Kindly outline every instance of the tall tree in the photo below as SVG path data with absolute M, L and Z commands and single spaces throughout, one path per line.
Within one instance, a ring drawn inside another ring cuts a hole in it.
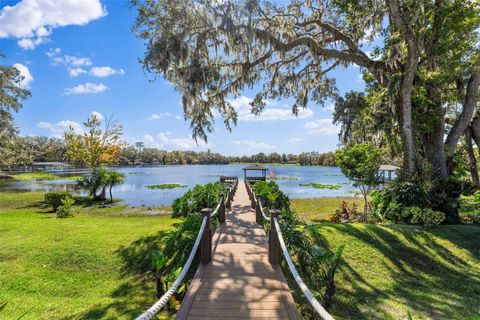
M 28 158 L 26 157 L 21 145 L 18 144 L 17 128 L 13 125 L 13 112 L 17 112 L 22 106 L 21 102 L 31 96 L 30 91 L 20 86 L 24 78 L 18 69 L 12 66 L 0 64 L 0 168 L 7 167 L 7 168 L 29 162 Z M 0 58 L 5 57 L 0 52 Z
M 125 144 L 120 140 L 123 133 L 122 125 L 117 124 L 112 117 L 104 119 L 104 130 L 101 129 L 102 121 L 94 114 L 83 124 L 88 130 L 82 134 L 77 134 L 72 127 L 64 135 L 67 148 L 66 156 L 68 160 L 76 165 L 81 166 L 87 165 L 96 168 L 103 165 L 107 165 L 117 161 L 122 148 Z

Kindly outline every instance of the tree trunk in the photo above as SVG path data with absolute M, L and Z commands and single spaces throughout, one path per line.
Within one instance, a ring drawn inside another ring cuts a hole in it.
M 465 140 L 466 152 L 468 156 L 469 162 L 469 170 L 471 175 L 472 181 L 474 185 L 479 186 L 480 184 L 479 176 L 477 168 L 477 162 L 473 147 L 472 140 L 472 129 L 470 126 L 466 129 L 465 134 Z
M 113 203 L 112 191 L 113 185 L 110 185 L 109 190 L 109 192 L 111 203 Z
M 426 159 L 430 163 L 434 170 L 433 175 L 436 179 L 448 179 L 448 171 L 443 139 L 444 139 L 445 122 L 442 115 L 435 123 L 433 128 L 431 132 L 423 134 L 422 139 L 423 148 L 424 150 Z

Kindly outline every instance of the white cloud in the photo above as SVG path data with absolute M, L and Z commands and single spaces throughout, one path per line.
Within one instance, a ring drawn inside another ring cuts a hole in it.
M 163 118 L 172 116 L 172 114 L 168 112 L 164 112 L 166 113 L 155 114 L 151 114 L 151 115 L 147 117 L 147 120 L 153 121 L 154 120 L 159 120 Z
M 334 125 L 333 126 L 332 119 L 319 119 L 319 120 L 307 122 L 304 127 L 309 130 L 309 134 L 318 135 L 335 135 L 339 133 L 339 128 Z
M 175 119 L 180 120 L 182 119 L 182 117 L 178 115 L 177 116 L 176 114 Z
M 108 66 L 104 66 L 104 67 L 92 67 L 89 73 L 90 75 L 98 77 L 107 77 L 113 75 L 121 75 L 125 74 L 125 71 L 123 69 L 119 69 L 117 70 L 112 68 Z
M 251 140 L 236 140 L 232 141 L 232 144 L 244 146 L 250 149 L 275 149 L 276 147 L 275 145 L 271 145 L 266 143 L 253 141 Z
M 29 70 L 27 66 L 24 65 L 19 63 L 16 63 L 12 66 L 19 70 L 21 76 L 23 76 L 23 80 L 18 84 L 23 88 L 29 88 L 29 83 L 34 80 L 34 79 Z
M 87 71 L 79 67 L 75 68 L 68 68 L 69 75 L 72 77 L 75 77 L 81 75 L 79 74 L 83 74 L 87 73 Z
M 251 108 L 250 103 L 252 99 L 242 95 L 233 100 L 229 101 L 237 112 L 239 121 L 266 121 L 285 120 L 304 119 L 309 118 L 313 116 L 313 111 L 308 108 L 299 110 L 298 116 L 295 116 L 290 108 L 282 108 L 277 105 L 276 102 L 268 101 L 266 102 L 266 106 L 263 112 L 258 117 L 250 112 Z
M 92 83 L 84 83 L 86 84 L 81 84 L 71 88 L 67 88 L 65 91 L 66 96 L 67 95 L 76 94 L 95 94 L 103 92 L 107 90 L 109 88 L 102 83 L 98 84 Z
M 71 126 L 77 134 L 83 134 L 84 130 L 82 126 L 76 122 L 71 120 L 63 120 L 55 124 L 53 124 L 49 122 L 39 122 L 37 125 L 39 128 L 47 130 L 50 132 L 51 136 L 59 138 L 62 137 L 64 132 L 69 130 Z
M 286 140 L 290 143 L 297 143 L 302 142 L 305 140 L 302 138 L 292 138 L 288 140 Z
M 107 14 L 106 9 L 101 5 L 100 0 L 23 0 L 12 6 L 5 5 L 0 12 L 0 38 L 6 38 L 11 37 L 20 39 L 17 43 L 24 49 L 34 49 L 37 45 L 48 42 L 53 29 L 70 25 L 84 25 Z
M 51 58 L 52 64 L 57 65 L 64 65 L 68 68 L 87 66 L 91 66 L 92 62 L 90 58 L 86 57 L 82 57 L 70 55 L 61 55 L 61 49 L 59 48 L 54 48 L 56 49 L 51 49 L 47 52 L 46 53 L 47 56 Z
M 101 121 L 105 118 L 104 117 L 100 112 L 94 111 L 90 114 L 93 116 L 96 116 L 97 119 Z
M 209 142 L 209 145 L 202 140 L 198 140 L 198 144 L 191 137 L 181 138 L 176 138 L 171 136 L 173 135 L 169 132 L 160 133 L 154 137 L 154 136 L 148 134 L 144 135 L 145 144 L 149 146 L 167 150 L 187 150 L 202 149 L 211 148 L 212 146 Z

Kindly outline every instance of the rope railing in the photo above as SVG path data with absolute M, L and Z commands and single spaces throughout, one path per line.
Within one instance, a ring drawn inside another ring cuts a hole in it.
M 189 269 L 192 263 L 201 240 L 207 223 L 208 217 L 204 216 L 202 220 L 202 224 L 199 231 L 193 247 L 187 260 L 187 261 L 183 267 L 181 273 L 172 285 L 162 297 L 151 307 L 143 314 L 136 318 L 136 320 L 149 320 L 153 318 L 163 307 L 167 303 L 171 297 L 178 289 Z
M 306 298 L 312 306 L 322 319 L 327 320 L 335 320 L 323 307 L 314 296 L 313 294 L 306 285 L 300 276 L 290 256 L 287 248 L 284 241 L 279 222 L 278 221 L 278 216 L 272 215 L 272 219 L 274 224 L 274 228 L 276 232 L 280 246 L 290 271 L 296 282 L 304 294 Z
M 172 285 L 162 297 L 143 314 L 136 318 L 136 320 L 151 320 L 164 306 L 168 302 L 172 295 L 176 292 L 183 281 L 192 263 L 200 244 L 202 243 L 201 251 L 201 262 L 211 262 L 211 240 L 210 219 L 217 217 L 221 223 L 225 223 L 225 204 L 226 200 L 224 195 L 222 194 L 215 209 L 212 213 L 210 209 L 203 209 L 202 212 L 203 217 L 201 226 L 198 233 L 193 247 L 185 264 L 184 265 L 180 274 Z M 238 183 L 238 178 L 229 190 L 229 196 L 234 197 Z M 208 234 L 204 235 L 204 234 L 207 229 Z
M 270 217 L 266 215 L 261 199 L 258 195 L 256 195 L 254 190 L 249 182 L 245 180 L 248 195 L 252 203 L 252 208 L 255 203 L 256 215 L 256 219 L 258 223 L 263 223 L 261 222 L 270 220 L 269 243 L 269 261 L 276 264 L 280 262 L 280 252 L 278 252 L 278 245 L 279 245 L 291 273 L 300 288 L 309 302 L 322 319 L 327 320 L 335 320 L 323 307 L 314 296 L 313 294 L 303 281 L 294 265 L 284 241 L 278 220 L 279 211 L 272 211 Z

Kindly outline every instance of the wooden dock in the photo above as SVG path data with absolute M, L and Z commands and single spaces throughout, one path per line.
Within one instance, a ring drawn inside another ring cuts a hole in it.
M 227 214 L 226 222 L 218 227 L 212 240 L 213 248 L 213 255 L 212 262 L 207 264 L 201 264 L 189 288 L 175 319 L 272 319 L 301 319 L 288 286 L 279 265 L 270 264 L 268 258 L 268 243 L 265 231 L 255 220 L 255 212 L 251 206 L 244 182 L 239 184 L 231 209 Z

